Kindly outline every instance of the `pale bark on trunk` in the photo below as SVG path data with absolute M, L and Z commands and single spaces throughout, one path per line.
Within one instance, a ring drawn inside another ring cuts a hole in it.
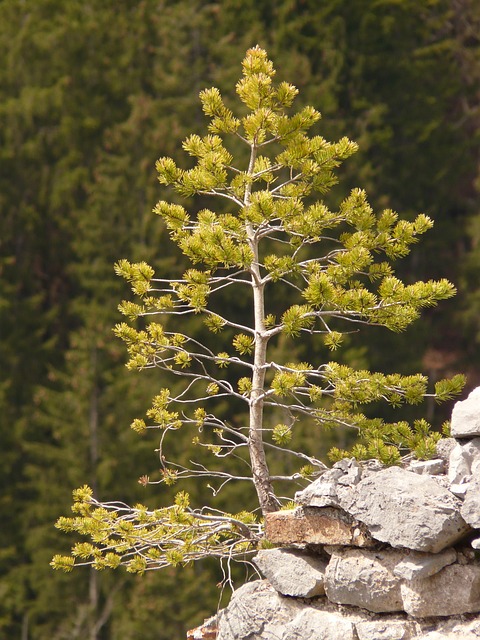
M 252 379 L 252 391 L 250 401 L 250 412 L 249 447 L 253 479 L 262 512 L 266 513 L 279 510 L 279 504 L 275 496 L 270 477 L 263 441 L 263 399 L 265 375 L 266 346 L 267 340 L 257 332 L 255 346 L 255 367 Z
M 254 354 L 254 368 L 252 378 L 252 390 L 250 398 L 249 423 L 249 450 L 253 480 L 261 509 L 263 514 L 279 510 L 279 504 L 274 492 L 270 477 L 263 440 L 263 418 L 264 400 L 265 368 L 268 339 L 266 335 L 265 320 L 264 283 L 261 278 L 259 259 L 258 240 L 251 226 L 247 223 L 247 230 L 249 242 L 254 258 L 250 270 L 253 295 L 255 339 Z M 256 147 L 252 145 L 248 174 L 252 174 L 256 156 Z M 250 204 L 251 186 L 246 188 L 245 205 Z

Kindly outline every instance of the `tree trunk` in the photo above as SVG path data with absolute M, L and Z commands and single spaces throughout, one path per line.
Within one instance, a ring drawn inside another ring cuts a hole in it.
M 250 399 L 249 424 L 249 449 L 252 468 L 252 474 L 260 505 L 263 514 L 279 510 L 279 504 L 272 487 L 263 441 L 263 422 L 265 371 L 266 356 L 268 339 L 265 335 L 265 326 L 264 285 L 260 280 L 259 265 L 257 261 L 252 267 L 252 281 L 254 308 L 255 336 L 254 361 L 254 369 L 252 377 L 252 390 Z M 253 246 L 256 259 L 259 248 Z
M 252 470 L 252 475 L 260 506 L 263 514 L 278 510 L 279 504 L 275 496 L 270 477 L 263 441 L 263 422 L 265 370 L 266 356 L 268 339 L 265 335 L 265 313 L 264 290 L 265 285 L 262 281 L 260 270 L 258 240 L 251 225 L 247 222 L 247 231 L 250 247 L 254 257 L 250 270 L 253 295 L 255 337 L 254 358 L 254 368 L 252 378 L 252 390 L 250 399 L 249 422 L 249 451 Z M 257 151 L 254 143 L 251 148 L 251 152 L 248 173 L 252 175 Z M 244 202 L 247 207 L 250 202 L 251 190 L 251 184 L 246 187 Z

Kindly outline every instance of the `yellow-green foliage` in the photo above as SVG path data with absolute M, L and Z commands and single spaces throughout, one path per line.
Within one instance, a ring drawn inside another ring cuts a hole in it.
M 244 536 L 236 535 L 236 531 L 251 527 L 252 531 L 258 527 L 255 516 L 247 512 L 220 517 L 205 511 L 197 513 L 190 508 L 188 494 L 181 492 L 177 493 L 173 506 L 149 511 L 144 505 L 136 505 L 127 511 L 122 503 L 110 503 L 104 507 L 92 497 L 93 493 L 89 487 L 85 486 L 80 490 L 74 491 L 74 512 L 82 515 L 69 518 L 60 517 L 55 526 L 66 532 L 74 532 L 91 537 L 92 543 L 78 543 L 74 545 L 70 556 L 55 555 L 51 563 L 52 568 L 70 572 L 74 566 L 91 565 L 96 569 L 116 568 L 121 564 L 125 566 L 128 572 L 141 574 L 150 569 L 182 565 L 203 557 L 210 544 L 215 548 L 217 554 L 233 557 L 243 556 L 252 546 Z
M 178 280 L 157 276 L 148 264 L 119 260 L 115 271 L 129 282 L 137 301 L 123 301 L 119 308 L 130 322 L 142 318 L 140 329 L 120 322 L 114 332 L 128 347 L 128 369 L 155 368 L 185 385 L 160 389 L 144 419 L 133 420 L 132 428 L 140 434 L 153 427 L 161 430 L 159 449 L 160 473 L 155 482 L 171 485 L 185 477 L 206 478 L 214 492 L 237 477 L 228 473 L 228 457 L 249 451 L 252 477 L 240 479 L 253 481 L 263 512 L 280 507 L 268 468 L 268 451 L 283 448 L 299 462 L 290 479 L 309 478 L 323 464 L 307 453 L 293 451 L 295 424 L 305 415 L 319 428 L 348 427 L 356 431 L 359 439 L 351 451 L 331 450 L 331 460 L 353 455 L 360 459 L 375 457 L 387 464 L 397 464 L 404 453 L 412 452 L 421 459 L 432 456 L 439 436 L 425 420 L 389 422 L 365 417 L 360 407 L 382 401 L 394 407 L 421 402 L 429 392 L 425 375 L 380 374 L 330 362 L 275 362 L 268 347 L 281 337 L 287 341 L 309 333 L 334 352 L 342 346 L 345 333 L 364 325 L 380 325 L 394 332 L 403 331 L 418 318 L 422 310 L 454 295 L 455 289 L 448 280 L 404 283 L 395 275 L 393 261 L 408 255 L 413 245 L 434 223 L 422 213 L 412 221 L 402 220 L 392 209 L 374 212 L 363 189 L 353 189 L 334 211 L 321 198 L 337 183 L 336 170 L 358 147 L 345 137 L 332 143 L 313 130 L 321 116 L 313 107 L 291 110 L 298 90 L 288 82 L 274 83 L 275 70 L 265 51 L 258 47 L 248 50 L 236 91 L 241 103 L 238 116 L 226 106 L 216 87 L 200 92 L 203 110 L 210 121 L 207 136 L 189 135 L 182 145 L 194 166 L 182 170 L 171 158 L 161 157 L 156 164 L 160 184 L 172 187 L 181 197 L 208 196 L 208 203 L 221 199 L 229 207 L 226 214 L 204 208 L 191 216 L 183 205 L 160 201 L 153 211 L 163 220 L 172 240 L 192 265 Z M 58 528 L 85 536 L 91 541 L 74 545 L 71 556 L 53 558 L 52 566 L 69 571 L 75 564 L 90 564 L 99 570 L 123 565 L 134 574 L 169 565 L 175 566 L 210 555 L 222 558 L 236 557 L 257 545 L 261 526 L 249 512 L 233 516 L 203 509 L 191 510 L 186 494 L 179 493 L 173 506 L 149 512 L 146 507 L 97 503 L 87 486 L 74 493 L 73 518 L 59 518 Z M 207 455 L 221 459 L 221 468 L 192 461 L 189 467 L 167 460 L 165 441 L 178 428 L 192 430 L 192 442 Z M 251 324 L 237 318 L 221 296 L 226 287 L 252 303 Z M 245 419 L 233 426 L 214 411 L 226 397 L 245 407 Z M 462 389 L 463 375 L 435 383 L 435 400 L 448 400 Z M 210 339 L 189 335 L 188 315 L 201 314 Z M 270 290 L 275 287 L 287 293 L 276 297 L 284 306 L 275 315 L 267 313 Z M 242 144 L 248 149 L 249 161 L 237 160 L 230 151 Z M 151 480 L 144 475 L 139 482 L 147 485 Z

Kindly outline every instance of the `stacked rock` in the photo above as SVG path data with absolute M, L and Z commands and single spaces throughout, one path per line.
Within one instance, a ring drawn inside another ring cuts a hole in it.
M 440 441 L 437 460 L 413 461 L 405 468 L 395 467 L 385 468 L 376 461 L 360 463 L 353 459 L 340 461 L 295 497 L 296 509 L 267 514 L 265 528 L 266 540 L 282 548 L 262 549 L 253 561 L 266 579 L 248 583 L 235 592 L 229 605 L 218 615 L 218 640 L 253 640 L 268 638 L 280 640 L 405 640 L 417 638 L 428 640 L 452 639 L 461 640 L 480 637 L 480 593 L 480 563 L 475 550 L 480 547 L 480 387 L 454 406 L 451 424 L 451 438 Z

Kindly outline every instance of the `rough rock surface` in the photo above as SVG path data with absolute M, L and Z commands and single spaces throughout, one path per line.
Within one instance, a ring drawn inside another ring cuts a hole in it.
M 375 624 L 372 614 L 358 609 L 341 609 L 322 597 L 303 603 L 296 599 L 279 596 L 267 581 L 256 581 L 243 586 L 235 592 L 228 607 L 218 614 L 218 640 L 355 640 L 359 638 L 357 628 L 366 623 L 373 623 L 372 629 L 378 628 L 379 634 L 371 636 L 368 640 L 391 640 L 401 638 L 406 640 L 418 637 L 413 635 L 380 635 L 386 629 L 398 629 L 398 625 L 404 625 L 406 629 L 420 629 L 416 623 L 407 620 L 404 614 L 394 618 L 387 614 L 380 627 Z
M 356 624 L 356 632 L 359 640 L 409 640 L 419 637 L 415 634 L 418 630 L 417 626 L 414 622 L 402 621 L 366 621 Z
M 410 619 L 403 613 L 377 615 L 354 607 L 339 607 L 331 603 L 324 597 L 316 598 L 305 603 L 297 599 L 280 596 L 267 581 L 257 581 L 246 584 L 235 592 L 229 604 L 218 616 L 218 640 L 477 640 L 480 636 L 480 619 L 469 620 L 467 616 L 455 616 L 449 619 L 443 618 L 433 618 L 414 620 Z
M 364 525 L 355 520 L 345 513 L 338 509 L 328 507 L 324 508 L 315 508 L 301 507 L 296 509 L 267 513 L 265 521 L 265 536 L 271 542 L 277 544 L 317 544 L 352 545 L 361 547 L 374 545 L 375 543 Z
M 450 483 L 459 483 L 465 476 L 469 476 L 471 471 L 471 467 L 466 457 L 465 453 L 461 444 L 457 443 L 451 452 L 449 459 L 449 464 L 447 477 Z
M 300 614 L 303 608 L 297 599 L 281 597 L 267 581 L 255 581 L 244 585 L 234 593 L 227 608 L 220 612 L 218 618 L 218 640 L 254 640 L 264 638 L 283 638 L 284 629 L 286 624 Z
M 356 487 L 349 504 L 342 505 L 349 514 L 365 523 L 373 537 L 394 547 L 404 547 L 415 550 L 436 553 L 453 544 L 464 536 L 469 527 L 460 514 L 460 501 L 449 491 L 441 486 L 430 476 L 419 475 L 396 467 L 390 467 L 364 478 Z
M 214 616 L 204 621 L 204 623 L 198 627 L 187 632 L 187 640 L 216 640 L 218 631 L 217 622 L 217 616 Z
M 429 577 L 437 573 L 446 566 L 454 563 L 457 559 L 457 554 L 454 549 L 450 548 L 436 554 L 427 554 L 413 551 L 403 556 L 402 560 L 395 566 L 393 571 L 395 576 L 405 580 L 411 580 L 415 578 L 422 578 Z
M 464 402 L 456 403 L 452 420 L 452 437 L 437 443 L 437 459 L 428 461 L 408 460 L 408 468 L 386 468 L 376 461 L 341 460 L 295 497 L 299 506 L 293 510 L 267 514 L 265 525 L 266 535 L 272 542 L 291 546 L 286 549 L 262 550 L 254 560 L 268 580 L 246 584 L 234 594 L 228 607 L 188 635 L 193 640 L 344 640 L 480 640 L 480 560 L 476 551 L 480 548 L 480 386 Z
M 394 573 L 394 568 L 404 557 L 404 553 L 396 550 L 377 551 L 358 549 L 340 548 L 332 553 L 330 562 L 325 573 L 325 591 L 330 601 L 340 604 L 347 604 L 365 608 L 370 611 L 377 612 L 403 611 L 403 605 L 400 588 L 401 581 Z
M 461 507 L 461 515 L 468 524 L 477 529 L 480 528 L 480 471 L 477 471 L 469 484 L 466 492 L 464 501 Z
M 402 584 L 401 588 L 404 610 L 409 614 L 415 617 L 448 616 L 480 611 L 480 566 L 463 566 L 455 564 L 446 567 L 441 571 L 430 577 L 417 579 Z
M 448 478 L 451 483 L 460 483 L 468 481 L 470 475 L 476 472 L 480 467 L 480 438 L 476 438 L 463 444 L 457 443 L 451 452 L 449 459 Z
M 309 598 L 324 594 L 324 576 L 327 562 L 318 555 L 309 554 L 298 550 L 276 549 L 265 549 L 258 552 L 253 560 L 264 576 L 277 591 L 283 595 Z
M 449 489 L 452 493 L 454 495 L 462 500 L 464 500 L 466 494 L 470 486 L 470 482 L 463 482 L 465 483 L 460 483 L 450 484 Z
M 218 640 L 355 640 L 353 623 L 363 619 L 362 613 L 353 613 L 344 617 L 338 615 L 334 606 L 327 602 L 325 598 L 320 598 L 311 606 L 305 605 L 301 601 L 279 595 L 267 581 L 256 581 L 244 585 L 234 593 L 228 607 L 219 613 L 218 620 Z
M 452 413 L 451 422 L 451 435 L 456 438 L 471 437 L 480 436 L 480 387 L 476 387 L 465 400 L 455 403 Z
M 286 627 L 282 640 L 352 640 L 356 640 L 356 636 L 353 624 L 348 619 L 344 619 L 333 613 L 317 610 L 304 610 L 291 621 Z
M 443 438 L 437 442 L 436 447 L 436 455 L 440 458 L 444 460 L 445 464 L 449 465 L 448 464 L 449 459 L 452 449 L 456 446 L 457 442 L 454 438 L 451 437 L 447 438 Z
M 387 468 L 372 472 L 362 473 L 356 461 L 343 461 L 345 468 L 333 467 L 296 496 L 297 503 L 313 508 L 322 507 L 326 504 L 332 505 L 344 511 L 357 520 L 364 523 L 374 538 L 397 547 L 404 547 L 420 551 L 437 552 L 453 544 L 470 529 L 460 514 L 461 501 L 440 481 L 446 477 L 419 474 L 396 467 Z M 295 540 L 282 539 L 279 535 L 274 541 L 286 544 Z M 349 544 L 363 545 L 339 540 L 337 544 Z M 325 539 L 318 543 L 335 544 Z
M 342 508 L 344 502 L 348 500 L 352 489 L 364 476 L 369 474 L 368 470 L 363 469 L 355 459 L 346 459 L 338 462 L 329 470 L 324 473 L 304 490 L 296 493 L 295 500 L 298 504 L 313 507 L 330 507 Z
M 439 475 L 444 473 L 446 466 L 445 461 L 441 458 L 436 459 L 428 460 L 425 461 L 413 460 L 406 470 L 419 474 Z
M 455 619 L 439 623 L 435 630 L 428 632 L 419 636 L 419 640 L 477 640 L 480 636 L 480 620 L 475 620 L 471 622 Z

